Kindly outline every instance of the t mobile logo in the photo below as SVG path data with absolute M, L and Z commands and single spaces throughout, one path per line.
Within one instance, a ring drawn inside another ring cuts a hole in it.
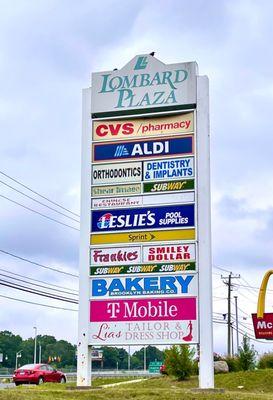
M 107 313 L 110 314 L 110 318 L 114 319 L 117 318 L 117 314 L 121 313 L 120 312 L 120 304 L 118 303 L 108 303 L 107 306 Z

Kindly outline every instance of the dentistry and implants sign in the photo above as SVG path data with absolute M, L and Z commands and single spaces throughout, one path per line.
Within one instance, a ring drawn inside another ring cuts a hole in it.
M 201 153 L 208 160 L 208 153 L 198 138 L 208 132 L 198 113 L 198 85 L 197 64 L 193 62 L 166 65 L 151 55 L 141 55 L 135 57 L 121 69 L 92 74 L 92 87 L 86 98 L 84 116 L 82 192 L 84 196 L 82 219 L 82 259 L 80 275 L 80 339 L 89 346 L 116 345 L 138 345 L 201 344 L 199 327 L 208 319 L 202 308 L 211 301 L 210 282 L 210 252 L 205 257 L 202 248 L 207 242 L 210 247 L 209 217 L 209 184 L 207 164 L 199 158 Z M 81 330 L 81 321 L 84 321 L 85 331 Z M 198 191 L 203 178 L 203 191 Z M 207 217 L 205 225 L 200 215 Z M 200 292 L 202 296 L 204 302 L 200 302 Z M 199 131 L 201 124 L 205 131 Z M 202 202 L 205 195 L 207 203 Z

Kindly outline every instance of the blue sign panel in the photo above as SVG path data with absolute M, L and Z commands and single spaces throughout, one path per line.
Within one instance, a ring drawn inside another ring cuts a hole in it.
M 192 154 L 193 152 L 193 136 L 188 135 L 180 137 L 161 139 L 152 139 L 133 141 L 121 141 L 104 144 L 93 144 L 93 161 L 105 161 L 123 159 L 136 159 L 154 157 L 159 157 Z
M 193 275 L 186 275 L 182 276 L 178 275 L 179 276 L 168 276 L 130 277 L 91 279 L 91 296 L 96 297 L 132 296 L 154 295 L 175 295 L 188 294 L 191 289 L 189 287 L 194 277 Z
M 194 204 L 187 204 L 185 205 L 176 205 L 157 207 L 151 207 L 128 209 L 120 209 L 108 211 L 104 210 L 98 210 L 92 211 L 92 221 L 91 232 L 105 232 L 131 230 L 141 230 L 159 228 L 169 228 L 194 227 Z

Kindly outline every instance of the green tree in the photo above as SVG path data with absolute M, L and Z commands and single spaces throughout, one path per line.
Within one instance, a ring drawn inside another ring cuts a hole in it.
M 6 330 L 0 332 L 0 351 L 3 355 L 3 360 L 2 367 L 10 368 L 14 368 L 15 366 L 16 352 L 20 350 L 22 345 L 22 340 L 21 336 L 17 335 L 15 335 L 11 332 Z
M 155 361 L 161 361 L 163 362 L 164 357 L 164 353 L 157 348 L 157 347 L 149 345 L 149 346 L 146 347 L 146 365 L 149 366 L 149 363 Z M 141 350 L 136 351 L 133 355 L 134 356 L 139 360 L 140 368 L 143 368 L 144 362 L 144 348 L 139 349 Z
M 255 350 L 253 344 L 251 347 L 250 343 L 250 339 L 245 335 L 244 334 L 242 344 L 239 348 L 238 357 L 238 363 L 241 369 L 247 371 L 245 370 L 250 370 L 254 369 L 256 362 L 256 357 L 257 353 Z
M 193 372 L 194 368 L 194 364 L 193 359 L 195 353 L 194 349 L 190 349 L 190 345 L 174 345 L 169 349 L 165 350 L 165 360 L 166 370 L 168 374 L 175 377 L 179 380 L 184 380 L 190 377 Z
M 72 366 L 76 364 L 76 359 L 75 355 L 76 351 L 76 347 L 74 346 L 70 343 L 64 340 L 59 340 L 54 343 L 50 343 L 46 345 L 44 353 L 44 355 L 42 358 L 43 362 L 47 362 L 51 359 L 55 359 L 52 361 L 53 365 L 57 367 L 58 368 L 62 368 L 66 366 Z

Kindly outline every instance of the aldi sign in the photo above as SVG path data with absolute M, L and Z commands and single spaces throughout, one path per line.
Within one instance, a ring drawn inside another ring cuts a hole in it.
M 193 154 L 193 137 L 191 135 L 187 136 L 154 140 L 154 139 L 124 142 L 113 142 L 105 144 L 93 144 L 93 158 L 94 162 L 109 161 L 123 159 L 134 159 L 147 158 L 189 154 Z

